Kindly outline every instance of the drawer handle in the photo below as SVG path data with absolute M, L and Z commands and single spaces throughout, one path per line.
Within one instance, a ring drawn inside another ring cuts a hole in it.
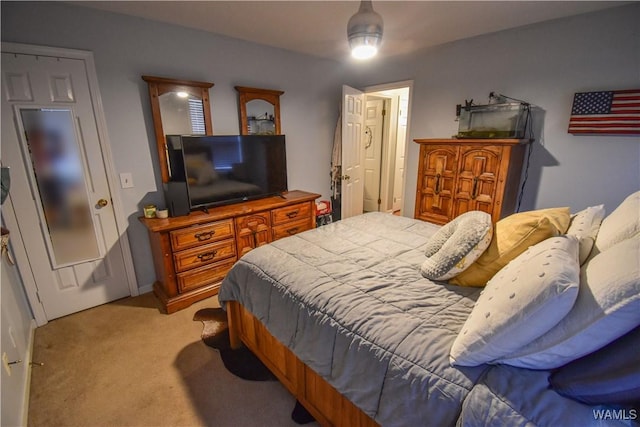
M 298 215 L 299 211 L 300 210 L 297 210 L 290 212 L 286 214 L 287 217 L 291 219 L 292 218 L 296 217 Z
M 289 235 L 293 235 L 297 233 L 299 229 L 299 227 L 296 227 L 286 230 Z
M 206 232 L 198 233 L 193 236 L 199 241 L 205 241 L 211 239 L 212 237 L 215 233 L 215 231 L 208 231 Z
M 205 262 L 210 260 L 214 258 L 217 253 L 217 250 L 213 250 L 213 251 L 201 254 L 200 253 L 197 257 L 201 262 Z
M 473 187 L 472 192 L 471 199 L 476 199 L 478 190 L 478 177 L 474 177 L 473 182 Z

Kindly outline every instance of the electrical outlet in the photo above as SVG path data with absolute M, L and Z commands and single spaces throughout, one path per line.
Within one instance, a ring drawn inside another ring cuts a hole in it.
M 121 173 L 120 176 L 121 184 L 121 188 L 125 189 L 126 188 L 130 188 L 134 187 L 134 186 L 131 173 Z
M 3 352 L 2 357 L 2 363 L 4 367 L 5 370 L 10 377 L 11 375 L 11 368 L 9 364 L 9 360 L 6 352 Z

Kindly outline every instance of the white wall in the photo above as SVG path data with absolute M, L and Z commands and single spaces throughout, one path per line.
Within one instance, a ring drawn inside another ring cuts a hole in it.
M 281 97 L 281 129 L 287 137 L 288 177 L 289 188 L 321 193 L 327 199 L 330 194 L 329 161 L 344 69 L 339 63 L 320 59 L 203 32 L 61 3 L 7 2 L 2 1 L 2 41 L 26 43 L 90 50 L 94 55 L 116 172 L 132 172 L 135 188 L 119 190 L 129 222 L 128 232 L 139 287 L 149 287 L 156 278 L 146 231 L 136 218 L 142 214 L 142 206 L 149 203 L 163 204 L 147 84 L 141 78 L 141 74 L 212 82 L 216 85 L 210 91 L 214 134 L 239 134 L 239 124 L 236 85 L 281 90 L 285 92 Z
M 456 134 L 455 105 L 471 98 L 478 104 L 487 103 L 489 91 L 494 91 L 531 102 L 544 110 L 544 129 L 538 132 L 522 206 L 522 210 L 554 206 L 569 206 L 574 210 L 603 202 L 609 212 L 627 195 L 640 188 L 640 137 L 576 136 L 566 133 L 574 92 L 639 88 L 640 81 L 640 3 L 492 34 L 452 43 L 404 58 L 376 63 L 361 70 L 354 68 L 360 86 L 413 79 L 410 139 L 448 137 Z M 409 145 L 404 215 L 413 216 L 416 184 L 418 145 L 410 141 Z

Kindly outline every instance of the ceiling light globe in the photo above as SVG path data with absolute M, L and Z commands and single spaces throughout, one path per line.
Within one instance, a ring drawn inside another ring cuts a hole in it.
M 382 17 L 374 11 L 370 0 L 363 0 L 357 13 L 352 16 L 349 20 L 347 28 L 347 34 L 353 57 L 361 59 L 369 58 L 375 55 L 382 41 L 383 29 L 383 24 Z
M 352 48 L 351 54 L 353 58 L 361 60 L 372 58 L 376 55 L 378 50 L 377 47 L 368 45 L 359 45 L 361 46 L 356 46 Z
M 181 98 L 186 98 L 190 95 L 188 93 L 183 91 L 180 91 L 176 93 L 177 96 Z

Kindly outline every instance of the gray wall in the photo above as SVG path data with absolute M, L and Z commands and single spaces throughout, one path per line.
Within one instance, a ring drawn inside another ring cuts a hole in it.
M 139 287 L 148 287 L 154 280 L 153 265 L 145 230 L 136 219 L 145 203 L 162 204 L 161 186 L 146 84 L 139 77 L 144 74 L 215 82 L 210 92 L 215 134 L 235 134 L 239 130 L 235 84 L 282 90 L 282 128 L 287 137 L 289 186 L 329 195 L 329 168 L 331 145 L 342 83 L 363 86 L 414 79 L 410 138 L 447 137 L 457 133 L 454 105 L 472 97 L 478 104 L 486 101 L 490 90 L 528 101 L 537 106 L 537 120 L 545 126 L 538 129 L 522 209 L 566 205 L 575 210 L 603 202 L 610 212 L 625 196 L 640 187 L 640 145 L 637 137 L 572 136 L 566 132 L 573 94 L 580 91 L 634 88 L 640 86 L 640 39 L 636 23 L 640 21 L 640 4 L 632 5 L 455 42 L 406 57 L 355 65 L 328 61 L 193 30 L 59 3 L 2 3 L 2 40 L 90 50 L 94 52 L 116 172 L 133 172 L 134 189 L 119 190 L 130 225 L 128 229 Z M 414 207 L 418 146 L 409 142 L 405 214 L 411 217 Z
M 608 212 L 614 209 L 624 197 L 640 188 L 640 136 L 576 136 L 566 133 L 574 92 L 640 88 L 640 4 L 636 4 L 496 33 L 448 44 L 405 58 L 382 62 L 358 74 L 358 84 L 363 86 L 409 79 L 415 80 L 412 104 L 410 139 L 448 137 L 458 132 L 455 120 L 455 105 L 471 98 L 478 104 L 487 103 L 489 92 L 493 91 L 527 101 L 537 106 L 535 113 L 537 122 L 545 127 L 536 129 L 537 142 L 534 147 L 521 210 L 557 206 L 569 206 L 574 210 L 603 202 Z M 415 200 L 418 146 L 412 141 L 409 145 L 405 199 L 405 213 L 412 216 Z

